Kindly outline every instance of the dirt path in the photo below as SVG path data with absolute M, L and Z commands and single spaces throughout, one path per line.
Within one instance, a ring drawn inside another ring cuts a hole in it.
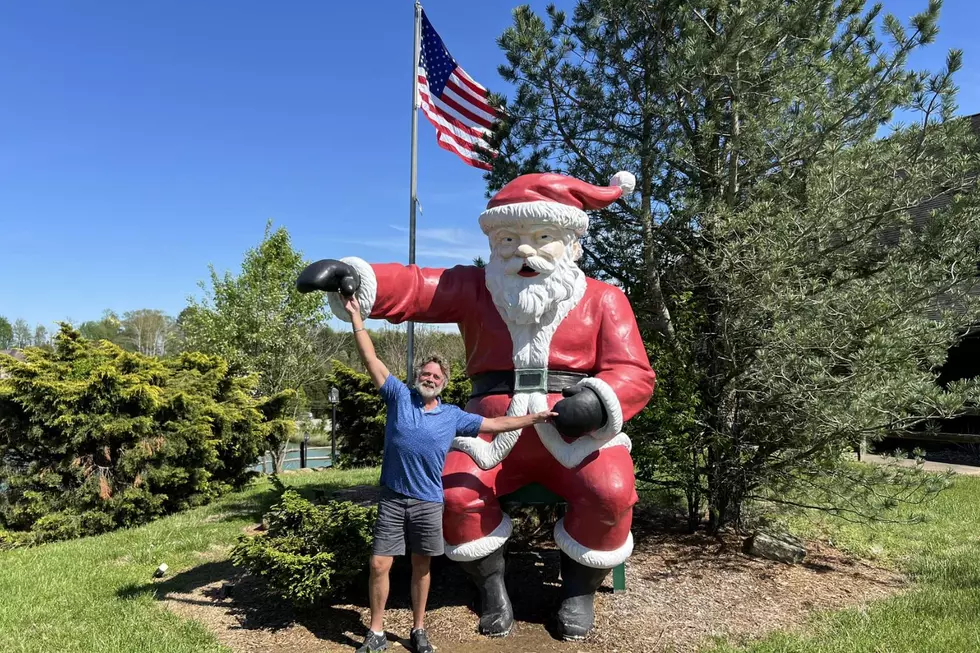
M 558 608 L 558 551 L 546 548 L 509 554 L 507 580 L 519 624 L 510 636 L 494 641 L 477 634 L 476 593 L 458 567 L 442 558 L 436 561 L 426 625 L 431 638 L 441 653 L 507 651 L 537 652 L 652 651 L 692 651 L 708 637 L 752 638 L 778 628 L 790 628 L 803 622 L 811 612 L 857 605 L 898 592 L 906 585 L 899 575 L 849 558 L 832 549 L 814 544 L 804 564 L 792 566 L 749 558 L 740 553 L 737 538 L 717 539 L 685 534 L 655 519 L 639 519 L 635 527 L 636 549 L 627 564 L 627 592 L 613 594 L 609 580 L 596 599 L 597 625 L 586 642 L 564 643 L 550 635 L 551 617 Z M 254 580 L 239 576 L 229 562 L 216 560 L 159 583 L 158 592 L 171 610 L 206 624 L 220 640 L 237 653 L 275 651 L 283 653 L 348 652 L 360 644 L 369 613 L 363 597 L 309 614 L 297 614 L 277 601 L 265 598 Z M 409 570 L 401 563 L 394 571 L 386 627 L 390 640 L 406 641 L 411 624 L 408 591 Z M 230 598 L 222 588 L 227 581 L 234 584 Z

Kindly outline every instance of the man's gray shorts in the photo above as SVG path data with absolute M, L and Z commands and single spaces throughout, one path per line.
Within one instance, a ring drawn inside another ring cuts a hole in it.
M 443 511 L 443 503 L 430 502 L 408 497 L 384 487 L 379 504 L 378 516 L 374 529 L 373 554 L 387 556 L 405 555 L 407 547 L 413 553 L 429 556 L 438 556 L 444 554 L 444 546 L 442 525 Z

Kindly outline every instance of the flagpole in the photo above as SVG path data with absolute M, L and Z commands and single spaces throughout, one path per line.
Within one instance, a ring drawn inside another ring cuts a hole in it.
M 418 88 L 418 64 L 420 56 L 421 26 L 422 8 L 420 2 L 416 0 L 415 5 L 414 36 L 412 79 L 412 108 L 411 150 L 410 212 L 409 217 L 409 265 L 415 265 L 415 241 L 417 194 L 417 160 Z M 407 379 L 410 386 L 414 381 L 414 321 L 409 321 L 407 325 Z

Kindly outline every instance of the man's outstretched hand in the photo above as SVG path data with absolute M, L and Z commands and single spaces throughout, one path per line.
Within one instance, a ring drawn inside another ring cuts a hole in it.
M 545 411 L 536 413 L 529 415 L 535 424 L 538 423 L 548 422 L 552 421 L 556 416 L 557 418 L 557 413 L 550 411 Z
M 332 259 L 324 259 L 311 264 L 304 269 L 299 276 L 296 283 L 299 292 L 306 293 L 314 291 L 339 292 L 347 297 L 354 295 L 360 284 L 359 276 L 353 267 L 340 261 Z
M 589 434 L 602 427 L 607 418 L 606 410 L 598 396 L 592 389 L 579 385 L 563 389 L 563 398 L 556 403 L 552 410 L 558 415 L 554 418 L 554 425 L 561 434 L 570 437 L 576 438 Z

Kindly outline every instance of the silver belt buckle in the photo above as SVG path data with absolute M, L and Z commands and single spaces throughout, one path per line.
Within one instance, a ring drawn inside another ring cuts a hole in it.
M 540 392 L 547 393 L 548 381 L 548 372 L 547 368 L 525 368 L 521 369 L 516 369 L 514 373 L 514 393 L 525 393 Z

